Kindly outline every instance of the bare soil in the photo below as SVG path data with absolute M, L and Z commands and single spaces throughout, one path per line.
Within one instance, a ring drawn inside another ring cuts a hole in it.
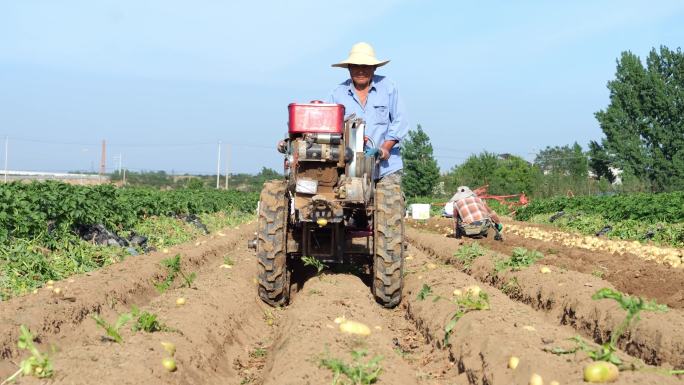
M 635 255 L 611 253 L 564 246 L 560 244 L 525 238 L 511 233 L 506 233 L 504 242 L 497 242 L 491 237 L 477 241 L 484 246 L 503 254 L 510 254 L 514 248 L 521 247 L 542 252 L 545 256 L 542 263 L 554 266 L 567 270 L 596 275 L 609 282 L 622 292 L 655 300 L 672 308 L 684 308 L 684 268 L 674 268 L 668 265 L 642 259 Z M 412 227 L 445 235 L 452 235 L 453 219 L 434 217 L 427 221 L 408 221 Z M 523 222 L 513 222 L 520 226 L 533 226 Z M 538 227 L 544 227 L 539 225 L 532 225 Z
M 415 230 L 409 231 L 411 242 L 405 267 L 404 299 L 396 309 L 386 310 L 374 302 L 365 275 L 328 272 L 307 275 L 287 308 L 270 308 L 257 299 L 255 255 L 244 246 L 254 231 L 254 224 L 224 231 L 225 237 L 215 235 L 160 253 L 131 258 L 88 275 L 73 277 L 73 281 L 56 282 L 55 286 L 65 289 L 64 296 L 57 297 L 45 290 L 0 304 L 0 380 L 12 374 L 26 354 L 16 348 L 19 325 L 24 324 L 32 330 L 42 351 L 55 347 L 51 354 L 55 373 L 49 384 L 333 384 L 333 371 L 321 364 L 323 359 L 336 359 L 351 365 L 353 351 L 365 351 L 362 362 L 381 357 L 378 384 L 526 384 L 533 372 L 542 376 L 546 384 L 555 379 L 563 384 L 580 384 L 583 365 L 591 361 L 582 353 L 560 356 L 543 351 L 546 347 L 565 346 L 566 340 L 582 330 L 569 322 L 560 322 L 553 311 L 502 291 L 497 280 L 484 281 L 461 270 L 459 266 L 445 263 L 443 256 L 459 246 L 455 240 Z M 456 306 L 447 300 L 418 300 L 417 294 L 425 283 L 447 299 L 455 288 L 477 283 L 489 294 L 490 309 L 466 313 L 457 323 L 446 344 L 444 328 Z M 90 317 L 97 312 L 112 323 L 119 314 L 129 311 L 133 305 L 158 315 L 169 331 L 149 333 L 131 331 L 130 324 L 121 329 L 124 342 L 120 345 L 108 340 Z M 185 272 L 198 272 L 192 288 L 179 288 L 180 284 L 161 294 L 152 285 L 165 276 L 158 262 L 180 252 Z M 679 378 L 650 372 L 622 372 L 618 384 L 680 384 Z M 657 324 L 662 330 L 661 340 L 677 341 L 675 333 L 682 325 L 644 315 L 641 325 L 647 330 Z M 364 323 L 372 331 L 368 337 L 343 334 L 335 320 L 339 317 Z M 664 343 L 656 347 L 670 353 L 660 353 L 651 372 L 676 366 L 676 352 Z M 159 343 L 163 341 L 175 342 L 177 371 L 168 373 L 160 363 L 167 354 Z M 560 282 L 520 275 L 519 282 L 538 282 L 544 293 Z M 516 370 L 506 368 L 510 355 L 520 356 L 520 364 Z M 20 377 L 17 384 L 45 383 L 33 377 Z M 620 354 L 626 361 L 636 356 L 627 345 Z M 226 256 L 235 263 L 229 268 L 221 267 Z M 186 305 L 175 305 L 178 297 L 186 298 Z M 592 304 L 579 295 L 576 301 Z M 437 237 L 427 241 L 418 235 Z M 583 314 L 582 322 L 591 318 Z
M 555 319 L 557 324 L 571 326 L 585 337 L 599 343 L 607 342 L 610 338 L 611 334 L 624 318 L 626 313 L 612 300 L 595 301 L 590 298 L 599 288 L 615 288 L 610 283 L 594 276 L 570 270 L 552 268 L 550 273 L 542 273 L 539 266 L 544 266 L 544 259 L 531 267 L 514 272 L 510 271 L 495 272 L 495 260 L 505 258 L 504 254 L 491 254 L 477 258 L 468 269 L 454 257 L 454 252 L 464 244 L 471 241 L 446 238 L 437 234 L 408 229 L 407 236 L 411 243 L 423 251 L 437 258 L 444 263 L 456 265 L 477 280 L 494 286 L 514 300 L 525 303 Z M 650 364 L 658 365 L 668 363 L 677 367 L 684 367 L 684 338 L 679 331 L 684 325 L 684 313 L 678 309 L 672 309 L 666 313 L 644 313 L 634 329 L 628 330 L 618 343 L 627 353 Z

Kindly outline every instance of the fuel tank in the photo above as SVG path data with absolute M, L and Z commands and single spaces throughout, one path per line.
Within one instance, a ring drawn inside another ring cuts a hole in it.
M 289 134 L 314 133 L 335 133 L 339 134 L 343 133 L 344 127 L 344 106 L 341 104 L 330 104 L 319 101 L 313 101 L 310 103 L 292 103 L 288 105 L 289 115 L 288 130 Z

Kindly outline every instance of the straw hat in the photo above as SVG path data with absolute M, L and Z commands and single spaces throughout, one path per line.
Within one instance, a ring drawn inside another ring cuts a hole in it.
M 364 42 L 360 42 L 353 45 L 349 53 L 348 58 L 339 63 L 332 64 L 332 67 L 348 68 L 349 64 L 364 65 L 371 65 L 379 67 L 387 64 L 390 60 L 381 61 L 376 58 L 374 50 L 370 44 Z
M 469 187 L 465 186 L 459 186 L 455 195 L 448 201 L 453 202 L 473 196 L 476 196 Z

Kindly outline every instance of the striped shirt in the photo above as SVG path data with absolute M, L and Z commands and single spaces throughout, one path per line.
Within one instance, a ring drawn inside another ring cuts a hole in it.
M 464 224 L 470 224 L 476 221 L 480 221 L 484 219 L 490 219 L 489 211 L 481 199 L 475 196 L 471 196 L 454 202 L 454 215 L 457 212 Z

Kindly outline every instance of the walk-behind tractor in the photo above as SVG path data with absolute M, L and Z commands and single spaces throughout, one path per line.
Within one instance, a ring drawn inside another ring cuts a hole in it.
M 403 281 L 404 226 L 403 222 L 404 202 L 400 186 L 394 183 L 375 182 L 378 170 L 376 157 L 364 155 L 364 149 L 381 145 L 373 143 L 364 135 L 365 123 L 354 116 L 344 119 L 344 105 L 313 102 L 306 104 L 289 104 L 288 137 L 278 143 L 278 150 L 285 155 L 283 180 L 276 180 L 265 183 L 259 201 L 256 247 L 258 263 L 258 288 L 260 299 L 273 306 L 287 305 L 290 295 L 291 279 L 301 260 L 314 258 L 326 265 L 350 265 L 370 273 L 371 290 L 377 301 L 385 307 L 394 307 L 401 301 Z

